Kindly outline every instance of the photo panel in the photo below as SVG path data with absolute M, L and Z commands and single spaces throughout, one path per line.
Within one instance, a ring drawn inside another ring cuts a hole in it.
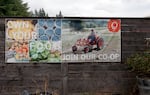
M 6 29 L 5 35 L 6 33 L 5 42 L 5 61 L 8 63 L 19 63 L 26 62 L 24 63 L 35 62 L 40 62 L 49 63 L 61 62 L 61 53 L 62 49 L 61 42 L 61 19 L 7 19 L 5 23 L 5 31 Z
M 121 28 L 120 30 L 121 20 L 119 19 L 64 19 L 62 23 L 62 58 L 63 62 L 120 62 L 121 60 Z

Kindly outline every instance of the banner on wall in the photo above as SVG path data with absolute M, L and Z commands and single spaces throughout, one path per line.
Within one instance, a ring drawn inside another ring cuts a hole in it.
M 57 63 L 64 62 L 120 62 L 121 60 L 121 28 L 120 30 L 121 24 L 120 26 L 121 20 L 119 19 L 7 19 L 5 24 L 6 28 L 5 47 L 5 59 L 6 63 L 16 63 L 43 62 L 50 63 L 59 62 Z
M 5 49 L 6 53 L 5 54 L 5 58 L 6 62 L 14 62 L 12 63 L 20 62 L 18 63 L 27 62 L 60 62 L 61 60 L 61 37 L 61 20 L 59 19 L 39 19 L 35 20 L 25 19 L 9 19 L 7 20 L 6 21 L 6 40 Z

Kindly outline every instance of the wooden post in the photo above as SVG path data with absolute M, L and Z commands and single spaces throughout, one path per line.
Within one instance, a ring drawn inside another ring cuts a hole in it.
M 68 63 L 61 63 L 61 67 L 62 75 L 62 95 L 68 95 Z

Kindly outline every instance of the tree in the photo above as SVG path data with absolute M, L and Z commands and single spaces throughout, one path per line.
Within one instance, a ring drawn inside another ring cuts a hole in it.
M 70 25 L 70 27 L 74 28 L 74 30 L 79 31 L 83 29 L 84 28 L 83 23 L 81 20 L 71 20 Z
M 58 15 L 57 13 L 56 16 L 57 17 L 63 17 L 62 12 L 60 10 Z
M 28 7 L 27 3 L 23 3 L 23 1 L 21 0 L 0 0 L 0 16 L 19 16 L 17 17 L 22 16 L 20 17 L 25 16 L 29 16 L 30 14 L 28 11 L 29 7 Z
M 42 8 L 38 10 L 36 10 L 33 12 L 31 12 L 31 16 L 34 17 L 48 17 L 48 12 L 47 14 L 43 8 Z

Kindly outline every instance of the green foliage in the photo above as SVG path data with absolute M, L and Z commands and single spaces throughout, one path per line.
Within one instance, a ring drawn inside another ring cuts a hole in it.
M 31 12 L 31 16 L 34 17 L 48 17 L 48 12 L 47 14 L 43 8 L 42 8 L 38 10 L 36 10 L 33 12 Z
M 87 28 L 96 28 L 96 25 L 94 23 L 90 23 L 89 25 L 89 23 L 84 26 Z
M 140 54 L 136 54 L 128 58 L 126 63 L 132 71 L 134 71 L 136 74 L 141 75 L 150 75 L 150 54 L 148 53 L 142 53 Z
M 83 23 L 81 20 L 72 20 L 70 23 L 70 27 L 74 28 L 74 30 L 79 31 L 83 29 L 84 28 Z
M 16 16 L 20 17 L 25 16 L 29 16 L 30 12 L 29 14 L 28 9 L 29 9 L 27 3 L 23 3 L 23 1 L 21 0 L 0 0 L 0 16 L 9 16 L 13 17 Z

